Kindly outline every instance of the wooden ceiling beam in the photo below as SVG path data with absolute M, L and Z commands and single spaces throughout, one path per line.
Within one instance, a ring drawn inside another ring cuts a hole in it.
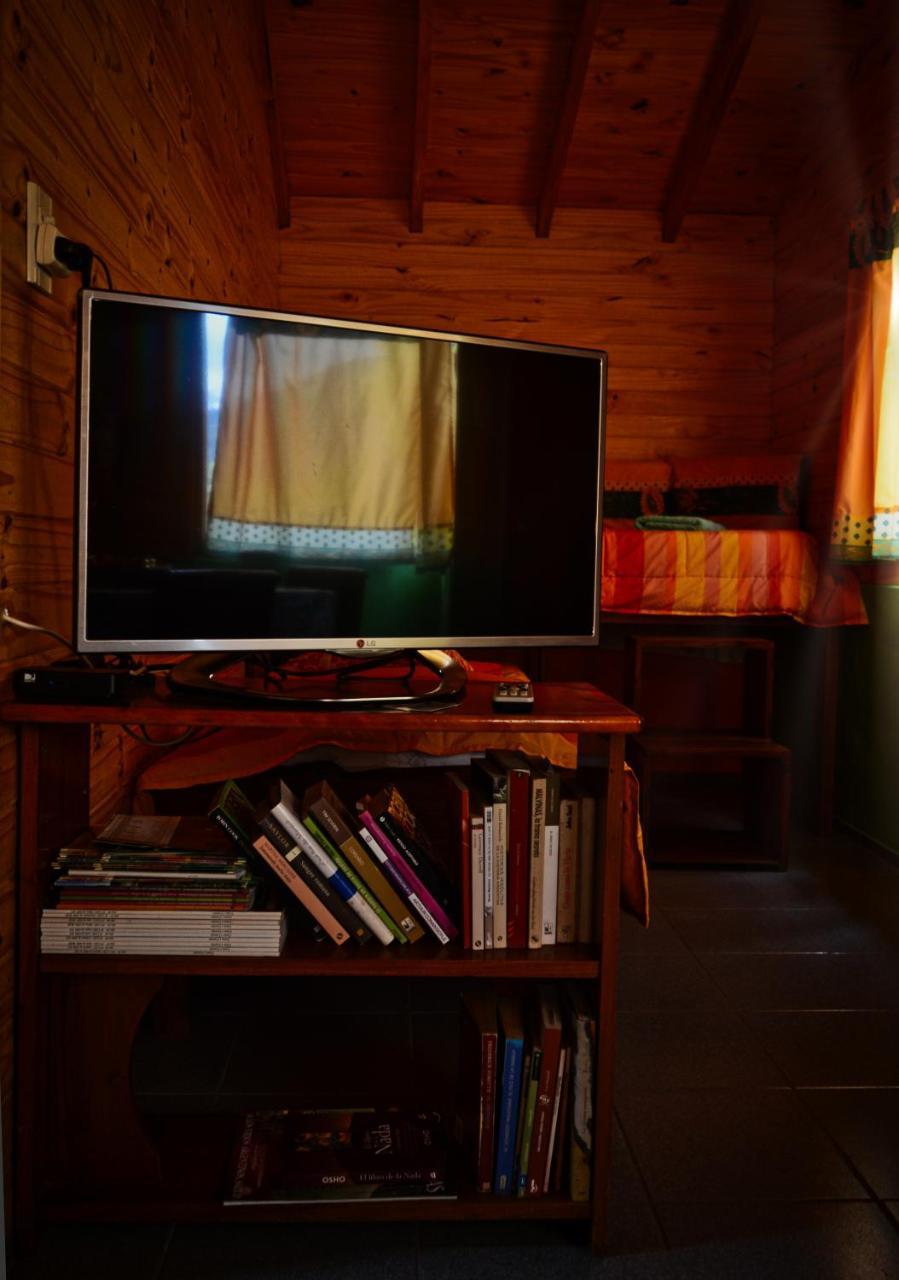
M 263 10 L 264 45 L 268 76 L 268 94 L 266 102 L 266 119 L 270 146 L 276 211 L 276 224 L 279 230 L 287 229 L 290 225 L 290 205 L 282 134 L 275 90 L 274 75 L 271 54 L 270 0 L 266 0 Z
M 662 217 L 662 240 L 671 243 L 675 241 L 749 51 L 765 0 L 730 0 L 721 18 L 716 39 L 700 89 L 694 101 L 689 121 L 680 143 L 669 181 Z
M 536 236 L 548 237 L 559 194 L 564 169 L 585 84 L 601 4 L 601 0 L 583 0 L 578 27 L 574 38 L 562 104 L 552 141 L 550 156 L 538 204 L 536 222 Z
M 410 232 L 421 232 L 423 228 L 424 194 L 424 172 L 427 148 L 430 110 L 432 50 L 432 0 L 418 0 L 417 47 L 415 85 L 415 113 L 413 139 L 409 221 Z

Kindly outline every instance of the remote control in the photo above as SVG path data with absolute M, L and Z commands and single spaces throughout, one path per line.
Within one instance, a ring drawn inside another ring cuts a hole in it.
M 527 680 L 501 682 L 494 687 L 493 698 L 493 708 L 498 711 L 502 710 L 527 711 L 533 707 L 534 697 L 532 684 Z

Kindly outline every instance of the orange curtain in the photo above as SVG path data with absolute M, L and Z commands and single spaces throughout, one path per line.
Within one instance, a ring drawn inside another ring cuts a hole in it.
M 850 240 L 850 262 L 844 347 L 842 415 L 831 548 L 836 558 L 853 561 L 899 558 L 899 282 L 899 199 L 889 204 L 882 193 L 877 207 L 854 223 Z

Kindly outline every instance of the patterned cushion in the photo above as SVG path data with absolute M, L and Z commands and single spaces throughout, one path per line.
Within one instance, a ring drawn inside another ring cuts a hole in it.
M 648 460 L 606 459 L 604 467 L 604 481 L 603 514 L 605 518 L 618 519 L 634 519 L 641 515 L 660 514 L 665 511 L 665 496 L 671 487 L 671 466 L 666 460 Z
M 672 483 L 668 510 L 676 514 L 693 515 L 715 520 L 730 528 L 800 528 L 800 499 L 804 459 L 799 455 L 766 453 L 672 459 Z

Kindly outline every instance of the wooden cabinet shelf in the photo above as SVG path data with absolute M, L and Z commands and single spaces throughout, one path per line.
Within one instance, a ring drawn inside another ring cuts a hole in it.
M 9 702 L 0 707 L 0 717 L 19 726 L 20 752 L 15 1198 L 17 1224 L 25 1237 L 43 1220 L 436 1220 L 544 1218 L 589 1220 L 593 1249 L 602 1249 L 606 1230 L 622 848 L 624 740 L 641 726 L 635 713 L 588 685 L 536 685 L 534 710 L 526 716 L 493 714 L 489 686 L 472 684 L 462 702 L 435 713 L 313 710 L 190 703 L 161 690 L 124 706 L 64 706 Z M 424 940 L 412 947 L 335 946 L 292 935 L 278 957 L 41 955 L 40 916 L 54 850 L 88 827 L 90 788 L 90 733 L 95 724 L 325 731 L 334 727 L 336 716 L 343 730 L 358 728 L 388 741 L 398 728 L 419 735 L 462 731 L 474 750 L 514 744 L 522 730 L 605 737 L 608 747 L 604 840 L 596 888 L 601 926 L 597 944 L 477 953 Z M 411 1201 L 228 1207 L 222 1201 L 235 1117 L 212 1114 L 161 1118 L 141 1114 L 132 1095 L 130 1065 L 134 1037 L 144 1014 L 166 980 L 180 977 L 331 980 L 341 978 L 517 982 L 578 980 L 592 985 L 597 1015 L 592 1194 L 587 1204 L 552 1195 L 522 1200 L 462 1193 L 457 1200 Z

